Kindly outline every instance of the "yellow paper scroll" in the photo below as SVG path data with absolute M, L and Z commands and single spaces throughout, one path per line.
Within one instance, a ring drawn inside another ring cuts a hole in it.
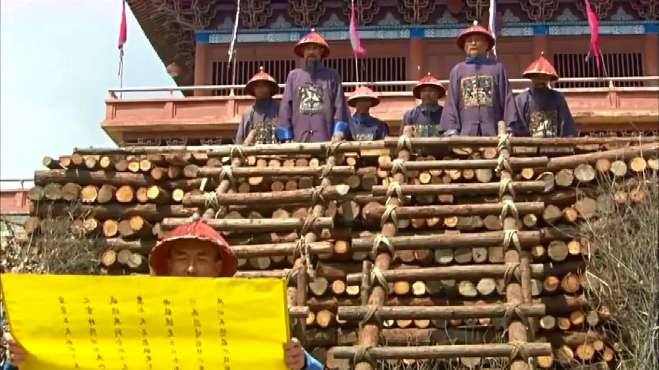
M 4 274 L 0 276 L 10 326 L 14 335 L 31 355 L 20 370 L 99 369 L 152 370 L 225 370 L 286 369 L 283 358 L 283 343 L 288 339 L 288 319 L 284 281 L 279 279 L 191 278 L 136 276 L 72 276 Z

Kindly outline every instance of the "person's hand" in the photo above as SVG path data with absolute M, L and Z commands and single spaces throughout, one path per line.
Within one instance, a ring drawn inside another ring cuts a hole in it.
M 284 344 L 285 356 L 285 362 L 287 367 L 292 370 L 300 370 L 304 368 L 305 364 L 305 360 L 304 351 L 300 343 L 296 338 L 293 338 Z
M 23 347 L 13 338 L 9 332 L 6 332 L 3 337 L 7 344 L 7 357 L 12 365 L 19 367 L 24 361 L 26 357 L 27 353 Z

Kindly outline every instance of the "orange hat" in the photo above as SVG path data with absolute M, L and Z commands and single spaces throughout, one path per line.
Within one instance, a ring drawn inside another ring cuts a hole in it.
M 464 50 L 464 46 L 466 41 L 466 39 L 469 35 L 478 34 L 485 36 L 488 41 L 489 45 L 488 50 L 492 49 L 495 44 L 495 40 L 491 33 L 486 29 L 480 26 L 477 21 L 474 21 L 472 25 L 462 31 L 459 35 L 457 40 L 457 44 L 461 50 Z
M 351 94 L 347 100 L 348 106 L 355 107 L 357 101 L 361 99 L 369 99 L 371 102 L 371 107 L 377 106 L 379 103 L 379 99 L 378 94 L 373 91 L 369 88 L 365 86 L 358 86 L 352 94 Z
M 321 46 L 324 50 L 321 56 L 322 58 L 326 58 L 330 52 L 329 46 L 325 39 L 312 28 L 311 31 L 299 40 L 294 49 L 295 54 L 300 57 L 304 56 L 303 50 L 306 45 L 311 44 L 315 44 Z
M 220 254 L 222 265 L 221 277 L 231 277 L 237 272 L 237 259 L 234 253 L 230 248 L 226 240 L 215 230 L 201 219 L 196 216 L 193 220 L 177 227 L 164 235 L 162 240 L 158 242 L 152 250 L 149 256 L 149 266 L 152 273 L 156 275 L 167 275 L 168 267 L 169 250 L 173 241 L 187 239 L 192 239 L 207 243 L 217 248 Z
M 413 94 L 415 98 L 420 99 L 420 91 L 422 87 L 427 86 L 431 86 L 436 87 L 439 91 L 439 98 L 442 98 L 445 94 L 446 90 L 444 86 L 440 83 L 441 82 L 428 71 L 427 75 L 421 78 L 413 89 Z
M 257 73 L 247 82 L 245 89 L 248 94 L 254 96 L 254 87 L 257 82 L 265 82 L 269 84 L 271 88 L 271 95 L 274 95 L 278 90 L 278 86 L 276 80 L 270 75 L 264 71 L 264 67 L 262 65 Z
M 523 73 L 522 76 L 526 78 L 533 78 L 533 76 L 540 75 L 549 77 L 551 81 L 555 81 L 559 79 L 558 73 L 553 66 L 544 56 L 544 52 L 542 52 L 540 57 L 531 63 L 526 69 Z

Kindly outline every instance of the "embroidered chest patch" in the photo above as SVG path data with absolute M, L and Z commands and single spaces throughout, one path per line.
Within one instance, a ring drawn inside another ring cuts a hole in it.
M 461 79 L 461 84 L 462 102 L 464 107 L 478 107 L 480 106 L 493 107 L 493 100 L 494 80 L 493 76 L 469 76 Z
M 310 83 L 306 83 L 298 88 L 299 106 L 299 112 L 303 114 L 310 115 L 321 113 L 323 110 L 323 98 L 324 94 L 322 86 Z
M 351 128 L 351 133 L 354 141 L 368 141 L 375 140 L 377 134 L 378 128 L 377 126 L 369 127 L 363 126 L 361 125 L 355 128 Z
M 536 111 L 530 113 L 529 122 L 529 131 L 531 136 L 538 137 L 554 137 L 558 135 L 558 116 L 557 111 Z
M 255 130 L 255 143 L 260 144 L 265 144 L 276 143 L 275 126 L 275 121 L 272 119 L 265 119 L 261 120 L 258 120 L 253 123 L 253 130 Z
M 415 137 L 434 137 L 439 136 L 439 124 L 431 124 L 433 123 L 427 124 L 416 123 L 412 125 L 413 131 Z

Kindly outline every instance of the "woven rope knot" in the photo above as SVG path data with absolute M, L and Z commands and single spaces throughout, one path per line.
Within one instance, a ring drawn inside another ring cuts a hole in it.
M 512 346 L 510 357 L 511 360 L 517 359 L 521 359 L 525 361 L 530 357 L 530 355 L 526 349 L 525 344 L 527 343 L 520 341 L 512 341 L 508 343 L 508 344 Z
M 517 230 L 504 230 L 504 237 L 503 244 L 504 250 L 508 250 L 511 246 L 512 244 L 520 253 L 521 251 L 521 244 L 519 239 Z
M 300 233 L 303 235 L 307 234 L 312 228 L 315 222 L 317 221 L 318 217 L 312 214 L 311 214 L 307 217 L 306 217 L 302 226 Z
M 382 227 L 387 221 L 391 220 L 391 221 L 395 226 L 397 230 L 398 224 L 398 220 L 396 212 L 397 204 L 393 204 L 388 201 L 387 202 L 386 207 L 384 212 L 381 218 L 381 222 L 380 226 Z
M 397 158 L 392 161 L 392 173 L 396 173 L 400 172 L 406 176 L 408 176 L 408 173 L 406 168 L 405 167 L 405 161 L 399 158 Z
M 298 239 L 295 249 L 295 254 L 300 256 L 300 257 L 304 262 L 304 266 L 306 267 L 306 271 L 307 275 L 311 278 L 315 278 L 315 270 L 312 264 L 310 246 L 307 242 L 304 236 L 303 236 Z
M 336 154 L 336 153 L 340 146 L 343 142 L 338 140 L 333 136 L 329 144 L 326 148 L 326 158 Z
M 515 204 L 512 200 L 508 199 L 504 199 L 502 202 L 502 209 L 500 215 L 500 219 L 502 223 L 505 218 L 510 215 L 516 219 L 520 218 L 519 217 L 519 212 Z
M 395 252 L 395 250 L 392 244 L 387 237 L 382 234 L 378 233 L 373 240 L 373 244 L 372 251 L 375 256 L 384 249 L 388 252 L 393 256 Z
M 518 280 L 516 273 L 519 272 L 520 267 L 520 263 L 507 263 L 506 266 L 506 270 L 504 271 L 504 275 L 503 279 L 506 285 L 510 282 L 511 282 L 513 277 Z
M 219 206 L 218 198 L 216 193 L 214 192 L 205 192 L 204 194 L 203 192 L 204 202 L 204 206 L 207 210 L 209 208 L 217 209 Z
M 223 165 L 220 173 L 219 178 L 221 180 L 226 179 L 233 183 L 234 181 L 233 170 L 231 166 L 229 165 Z
M 232 145 L 230 151 L 230 156 L 232 159 L 238 157 L 244 160 L 246 158 L 244 153 L 242 147 L 238 145 Z M 237 157 L 236 155 L 237 153 Z
M 512 133 L 507 133 L 502 135 L 498 135 L 498 139 L 499 139 L 497 146 L 497 151 L 501 151 L 503 149 L 509 149 L 511 144 L 510 141 L 511 136 L 512 138 Z
M 334 166 L 333 163 L 327 162 L 323 167 L 321 171 L 320 179 L 323 179 L 330 175 L 330 174 L 332 171 Z
M 499 187 L 499 197 L 502 197 L 507 191 L 510 195 L 515 196 L 515 191 L 514 191 L 512 179 L 508 178 L 507 178 L 500 180 Z
M 394 196 L 398 198 L 398 199 L 402 199 L 402 189 L 400 183 L 396 181 L 392 181 L 389 185 L 386 192 L 386 197 L 390 198 Z
M 412 144 L 409 136 L 405 134 L 399 136 L 397 147 L 398 151 L 400 151 L 406 149 L 412 152 Z
M 500 154 L 497 160 L 497 166 L 495 170 L 496 173 L 500 175 L 501 171 L 506 170 L 512 173 L 512 167 L 511 167 L 509 155 L 503 154 L 504 153 Z
M 382 322 L 382 320 L 379 313 L 379 307 L 378 305 L 374 305 L 370 304 L 372 305 L 367 305 L 367 311 L 361 321 L 360 319 L 359 325 L 362 326 L 368 323 L 373 321 L 377 323 L 379 326 Z
M 369 350 L 373 347 L 369 346 L 355 346 L 355 353 L 353 357 L 353 366 L 359 363 L 361 363 L 366 362 L 370 364 L 374 367 L 376 366 L 376 362 L 374 360 L 371 356 Z
M 389 287 L 387 281 L 382 272 L 377 266 L 376 266 L 371 269 L 370 279 L 372 283 L 377 282 L 384 290 L 387 296 L 389 293 Z
M 322 203 L 325 203 L 326 201 L 323 196 L 323 194 L 327 188 L 327 184 L 325 183 L 326 184 L 321 184 L 321 185 L 314 188 L 313 187 L 311 203 L 314 204 Z

